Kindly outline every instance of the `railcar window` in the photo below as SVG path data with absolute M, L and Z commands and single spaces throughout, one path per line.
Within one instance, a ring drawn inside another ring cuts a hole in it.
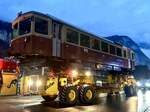
M 125 49 L 123 52 L 124 56 L 125 59 L 127 57 L 127 53 Z
M 132 60 L 136 59 L 135 58 L 135 53 L 132 53 Z
M 81 46 L 90 47 L 90 37 L 86 35 L 82 34 L 80 34 L 80 44 Z
M 100 50 L 100 41 L 96 39 L 92 39 L 91 42 L 91 48 L 93 49 Z
M 13 26 L 13 30 L 12 35 L 13 33 L 12 38 L 16 38 L 14 37 L 18 36 L 19 32 L 18 27 L 18 23 L 17 23 Z
M 117 56 L 122 56 L 122 52 L 121 48 L 117 48 Z
M 131 58 L 131 53 L 129 49 L 127 53 L 129 53 L 127 55 L 130 60 Z
M 48 35 L 48 21 L 38 18 L 35 18 L 35 32 L 42 34 Z
M 19 25 L 19 35 L 23 35 L 29 33 L 30 33 L 31 29 L 31 18 L 27 18 L 29 19 L 26 19 L 20 22 Z
M 79 39 L 78 32 L 74 31 L 70 29 L 67 29 L 67 39 L 66 37 L 67 42 L 72 42 L 70 43 L 78 44 Z
M 110 46 L 110 54 L 116 55 L 114 54 L 116 54 L 116 50 L 115 46 L 111 45 Z
M 101 48 L 103 52 L 108 52 L 108 43 L 104 42 L 101 42 Z

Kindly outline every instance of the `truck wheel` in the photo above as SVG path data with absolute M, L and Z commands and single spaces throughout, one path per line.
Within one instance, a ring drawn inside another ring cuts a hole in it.
M 57 97 L 57 95 L 53 96 L 47 96 L 49 95 L 45 96 L 42 96 L 43 99 L 48 102 L 50 101 L 54 101 Z
M 95 91 L 92 86 L 84 86 L 84 85 L 80 87 L 79 90 L 79 94 L 80 92 L 79 97 L 81 102 L 85 104 L 89 104 L 93 103 L 94 99 L 95 101 L 96 95 Z
M 75 105 L 77 103 L 78 97 L 78 93 L 76 87 L 72 86 L 68 86 L 61 88 L 59 94 L 60 103 L 62 104 L 69 105 Z

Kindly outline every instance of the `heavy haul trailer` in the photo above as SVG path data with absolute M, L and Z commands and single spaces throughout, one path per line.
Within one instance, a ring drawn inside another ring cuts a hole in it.
M 13 37 L 11 42 L 11 46 L 9 52 L 10 55 L 14 56 L 20 60 L 21 64 L 20 66 L 25 75 L 40 75 L 43 81 L 43 85 L 39 90 L 43 98 L 48 101 L 53 100 L 59 95 L 60 102 L 66 104 L 75 104 L 79 98 L 82 103 L 91 103 L 95 99 L 95 95 L 96 91 L 98 91 L 110 93 L 114 93 L 118 92 L 126 87 L 132 86 L 133 88 L 134 82 L 134 78 L 131 77 L 131 72 L 134 68 L 134 52 L 130 49 L 126 47 L 108 40 L 104 39 L 93 34 L 80 29 L 76 27 L 54 17 L 49 15 L 37 12 L 31 11 L 23 14 L 19 13 L 17 18 L 13 21 L 12 25 L 13 31 Z

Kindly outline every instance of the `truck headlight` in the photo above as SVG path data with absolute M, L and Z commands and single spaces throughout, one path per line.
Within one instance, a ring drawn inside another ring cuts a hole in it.
M 98 80 L 96 81 L 96 85 L 102 87 L 102 81 Z
M 146 87 L 150 87 L 150 83 L 147 82 L 145 85 Z
M 142 84 L 139 82 L 136 83 L 139 88 Z
M 33 80 L 30 79 L 28 83 L 29 86 L 32 86 L 33 84 Z
M 91 72 L 90 71 L 86 71 L 85 74 L 87 77 L 91 76 Z
M 72 70 L 72 75 L 73 77 L 77 77 L 78 73 L 77 70 Z
M 36 85 L 37 83 L 37 87 L 41 86 L 42 85 L 42 81 L 41 80 L 37 80 Z

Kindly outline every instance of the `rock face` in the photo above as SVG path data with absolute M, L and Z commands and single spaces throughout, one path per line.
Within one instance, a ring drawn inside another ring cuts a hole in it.
M 5 41 L 1 40 L 0 41 L 0 57 L 8 56 L 7 55 L 7 50 L 9 47 L 9 43 Z
M 7 49 L 9 48 L 9 44 L 11 37 L 11 31 L 12 31 L 11 27 L 11 23 L 2 21 L 1 19 L 0 21 L 0 57 L 6 56 L 7 54 Z
M 11 27 L 11 23 L 0 20 L 0 39 L 4 40 L 5 41 L 9 42 L 10 40 L 12 28 Z
M 136 63 L 135 61 L 136 65 L 147 65 L 150 69 L 150 59 L 142 52 L 140 48 L 130 37 L 126 36 L 120 36 L 116 35 L 107 37 L 106 38 L 110 40 L 121 44 L 133 50 L 135 53 Z

